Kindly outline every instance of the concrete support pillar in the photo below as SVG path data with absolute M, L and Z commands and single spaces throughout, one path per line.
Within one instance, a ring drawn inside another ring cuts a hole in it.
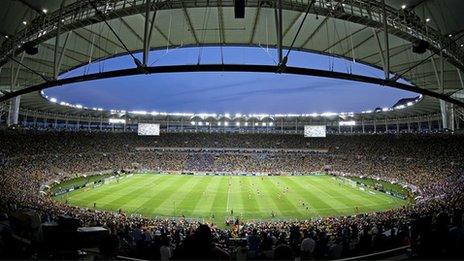
M 17 125 L 18 123 L 19 112 L 20 102 L 20 96 L 18 96 L 16 97 L 11 99 L 10 101 L 10 105 L 8 113 L 7 124 L 7 126 L 13 125 Z

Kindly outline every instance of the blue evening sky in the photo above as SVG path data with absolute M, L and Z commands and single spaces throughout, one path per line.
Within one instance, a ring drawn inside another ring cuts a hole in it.
M 216 72 L 208 73 L 191 72 L 133 76 L 93 81 L 68 85 L 45 90 L 45 94 L 58 100 L 90 107 L 100 107 L 106 109 L 155 111 L 162 112 L 225 113 L 240 113 L 244 114 L 259 113 L 275 114 L 288 113 L 358 112 L 379 107 L 389 107 L 402 98 L 412 98 L 418 94 L 387 87 L 343 80 L 270 73 L 220 73 Z M 150 55 L 151 66 L 164 65 L 197 64 L 200 58 L 200 64 L 220 64 L 222 59 L 227 64 L 275 64 L 276 50 L 254 47 L 191 47 L 154 51 Z M 374 77 L 383 77 L 383 71 L 347 60 L 306 52 L 292 51 L 287 64 L 292 66 L 348 72 Z M 96 72 L 135 67 L 130 57 L 126 55 L 110 59 L 92 63 L 64 74 L 60 77 L 69 77 Z

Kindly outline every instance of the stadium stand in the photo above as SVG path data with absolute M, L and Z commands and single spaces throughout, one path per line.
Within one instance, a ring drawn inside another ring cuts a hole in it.
M 296 135 L 253 134 L 167 134 L 160 137 L 139 137 L 132 133 L 55 132 L 26 130 L 2 130 L 0 134 L 1 152 L 5 162 L 0 168 L 0 184 L 2 221 L 1 244 L 1 256 L 8 258 L 78 258 L 79 243 L 47 245 L 54 226 L 70 228 L 68 232 L 60 230 L 69 241 L 75 236 L 75 227 L 102 227 L 107 231 L 99 236 L 99 254 L 104 258 L 113 258 L 119 255 L 150 259 L 267 259 L 291 259 L 297 257 L 304 259 L 335 259 L 365 254 L 410 245 L 411 255 L 417 258 L 463 258 L 462 245 L 463 170 L 462 135 L 381 135 L 329 136 L 325 139 L 305 139 Z M 347 173 L 358 176 L 379 177 L 385 180 L 405 183 L 416 189 L 414 203 L 401 208 L 383 212 L 295 221 L 257 221 L 225 220 L 229 225 L 225 228 L 214 223 L 200 224 L 195 220 L 181 217 L 150 219 L 121 212 L 117 213 L 76 207 L 56 201 L 40 191 L 42 185 L 54 180 L 66 180 L 76 175 L 93 171 L 147 169 L 165 171 L 263 172 L 276 174 L 319 171 L 328 165 L 334 173 Z M 26 223 L 30 229 L 20 227 Z

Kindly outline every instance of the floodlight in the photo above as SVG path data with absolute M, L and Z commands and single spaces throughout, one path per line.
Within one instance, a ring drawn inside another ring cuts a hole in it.
M 224 126 L 228 126 L 230 124 L 227 122 L 228 121 L 224 122 Z
M 55 103 L 57 102 L 57 99 L 55 98 L 50 98 L 50 102 Z

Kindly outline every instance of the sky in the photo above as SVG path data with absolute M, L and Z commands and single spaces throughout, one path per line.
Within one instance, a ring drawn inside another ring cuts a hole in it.
M 416 97 L 417 94 L 388 87 L 343 80 L 285 74 L 233 72 L 189 73 L 171 73 L 133 76 L 99 80 L 66 85 L 45 90 L 45 94 L 60 101 L 105 109 L 154 111 L 165 112 L 214 113 L 269 114 L 292 113 L 298 114 L 332 112 L 359 112 L 380 107 L 390 107 L 402 98 Z M 193 64 L 219 64 L 223 62 L 227 64 L 275 64 L 276 50 L 257 47 L 192 47 L 151 51 L 149 63 L 152 66 Z M 291 66 L 348 72 L 374 77 L 383 77 L 383 71 L 355 62 L 313 53 L 291 51 L 287 65 Z M 129 55 L 118 57 L 92 63 L 63 74 L 61 78 L 71 77 L 90 73 L 135 67 Z M 135 55 L 141 59 L 141 53 Z

